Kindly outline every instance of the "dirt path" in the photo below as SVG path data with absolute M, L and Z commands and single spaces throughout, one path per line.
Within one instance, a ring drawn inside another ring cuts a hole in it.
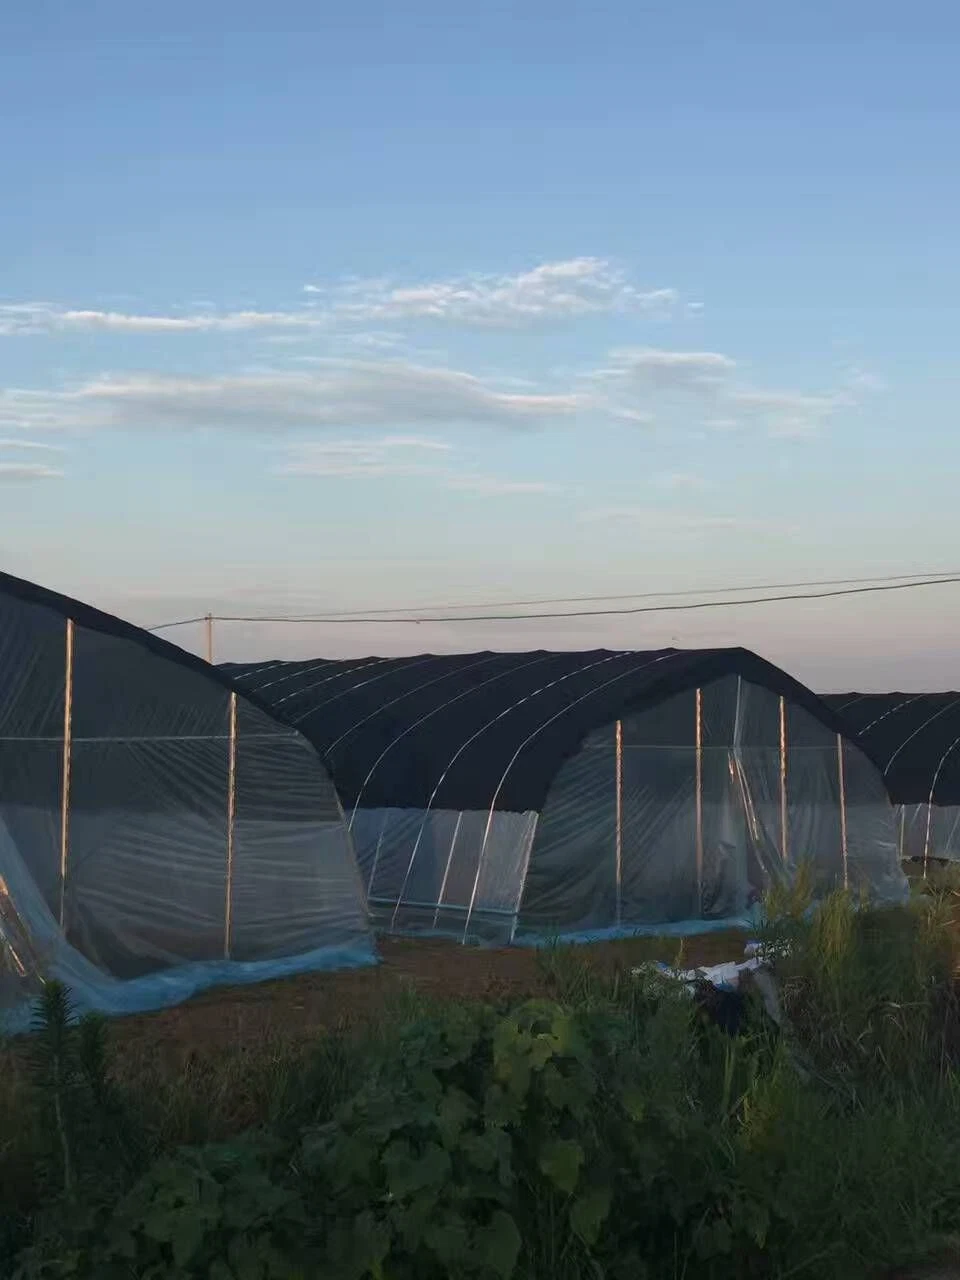
M 214 988 L 175 1008 L 116 1020 L 110 1026 L 118 1047 L 178 1054 L 204 1049 L 238 1048 L 268 1039 L 280 1041 L 307 1038 L 318 1030 L 371 1017 L 393 997 L 409 989 L 439 998 L 470 999 L 512 994 L 535 994 L 544 990 L 544 963 L 528 948 L 479 949 L 439 940 L 383 938 L 379 943 L 381 964 L 364 969 L 305 974 L 273 982 Z M 677 957 L 678 939 L 638 939 L 579 947 L 576 952 L 585 962 L 607 969 L 655 958 L 672 963 Z M 683 940 L 682 964 L 701 965 L 742 958 L 746 934 L 722 933 Z

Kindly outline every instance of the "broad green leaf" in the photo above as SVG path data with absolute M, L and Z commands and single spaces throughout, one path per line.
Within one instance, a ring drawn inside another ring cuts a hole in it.
M 487 1173 L 493 1169 L 500 1155 L 501 1148 L 499 1138 L 502 1131 L 494 1129 L 489 1129 L 479 1134 L 466 1134 L 461 1137 L 459 1148 L 467 1162 L 474 1168 Z
M 584 1102 L 589 1095 L 582 1080 L 564 1074 L 553 1062 L 544 1068 L 542 1079 L 545 1095 L 552 1106 L 558 1110 L 575 1110 Z
M 522 1099 L 503 1086 L 491 1085 L 486 1092 L 484 1106 L 484 1116 L 487 1124 L 499 1127 L 510 1127 L 520 1123 L 523 1113 Z
M 453 1147 L 465 1126 L 476 1115 L 476 1105 L 466 1093 L 456 1088 L 450 1088 L 445 1092 L 437 1110 L 437 1124 L 443 1143 L 448 1149 Z
M 178 1219 L 169 1237 L 174 1261 L 178 1267 L 184 1267 L 193 1258 L 203 1241 L 205 1232 L 204 1225 L 195 1215 L 186 1210 L 178 1215 Z
M 642 1090 L 637 1086 L 629 1086 L 623 1091 L 621 1099 L 624 1109 L 629 1117 L 636 1122 L 642 1121 L 646 1113 L 646 1098 Z
M 448 1215 L 443 1220 L 430 1224 L 424 1234 L 424 1242 L 442 1264 L 447 1267 L 462 1262 L 470 1256 L 470 1238 L 466 1224 L 460 1216 Z
M 476 1243 L 478 1252 L 488 1267 L 492 1270 L 503 1280 L 510 1280 L 515 1270 L 522 1244 L 520 1233 L 512 1216 L 505 1211 L 499 1210 L 493 1214 L 488 1225 L 477 1233 Z
M 576 1187 L 584 1157 L 583 1149 L 575 1139 L 551 1139 L 540 1149 L 539 1166 L 543 1174 L 552 1181 L 557 1188 L 567 1194 L 572 1194 Z
M 609 1188 L 594 1188 L 577 1197 L 571 1208 L 571 1225 L 574 1231 L 588 1247 L 596 1242 L 603 1224 L 609 1215 L 611 1202 L 611 1194 Z
M 449 1178 L 451 1171 L 450 1155 L 436 1143 L 429 1143 L 422 1152 L 416 1153 L 406 1140 L 395 1140 L 383 1153 L 383 1164 L 387 1177 L 389 1189 L 397 1199 L 403 1199 L 424 1188 L 443 1186 Z

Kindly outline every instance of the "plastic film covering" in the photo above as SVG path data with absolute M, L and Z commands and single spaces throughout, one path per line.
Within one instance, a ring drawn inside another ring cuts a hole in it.
M 745 920 L 766 888 L 789 880 L 802 860 L 813 864 L 821 888 L 843 884 L 885 900 L 902 900 L 907 887 L 898 863 L 895 817 L 877 770 L 858 750 L 799 707 L 737 677 L 727 677 L 699 690 L 690 690 L 591 735 L 579 753 L 560 770 L 546 802 L 534 840 L 520 908 L 519 938 L 554 932 L 591 935 L 667 923 L 694 931 L 705 921 Z
M 373 922 L 377 928 L 399 933 L 433 933 L 473 942 L 509 942 L 513 936 L 526 866 L 537 821 L 536 813 L 393 809 L 356 810 L 352 832 Z
M 911 861 L 956 860 L 960 855 L 960 692 L 933 693 L 846 694 L 829 696 L 824 700 L 846 722 L 852 735 L 880 761 L 889 795 L 897 806 L 899 856 Z
M 960 861 L 960 805 L 915 804 L 898 806 L 898 824 L 900 855 L 904 860 L 921 861 Z
M 385 930 L 458 932 L 466 940 L 486 934 L 534 939 L 558 931 L 569 935 L 669 927 L 691 931 L 744 917 L 763 888 L 777 876 L 790 877 L 799 859 L 814 861 L 825 884 L 860 882 L 885 894 L 888 874 L 904 889 L 898 869 L 887 866 L 896 840 L 876 761 L 847 752 L 841 719 L 786 673 L 745 650 L 671 650 L 487 653 L 262 664 L 229 668 L 230 676 L 313 742 L 333 777 L 350 819 L 376 924 Z M 861 811 L 856 790 L 862 785 L 871 791 Z M 809 725 L 814 736 L 810 753 L 801 748 Z
M 173 1003 L 214 982 L 254 980 L 301 968 L 370 961 L 372 950 L 363 891 L 350 839 L 333 785 L 309 743 L 195 667 L 137 644 L 135 639 L 73 624 L 59 611 L 0 592 L 0 1010 L 15 1021 L 43 978 L 57 976 L 70 985 L 79 1006 L 121 1013 Z

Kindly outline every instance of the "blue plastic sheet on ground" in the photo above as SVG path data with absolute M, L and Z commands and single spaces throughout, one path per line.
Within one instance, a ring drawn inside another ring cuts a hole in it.
M 718 932 L 738 930 L 748 932 L 756 930 L 761 921 L 761 913 L 755 910 L 741 915 L 708 920 L 699 919 L 628 926 L 624 925 L 605 928 L 570 932 L 557 931 L 551 934 L 517 932 L 514 941 L 515 945 L 537 947 L 544 947 L 559 944 L 581 944 L 620 940 L 633 938 L 688 937 Z
M 174 1006 L 214 986 L 248 985 L 308 972 L 319 972 L 376 965 L 380 960 L 371 946 L 347 948 L 325 947 L 295 956 L 266 961 L 231 961 L 199 962 L 181 965 L 129 980 L 113 979 L 84 962 L 80 966 L 90 970 L 87 981 L 79 980 L 76 952 L 71 958 L 74 962 L 64 971 L 54 962 L 47 978 L 60 980 L 68 987 L 77 1013 L 97 1012 L 110 1016 L 150 1012 Z M 7 1034 L 16 1034 L 30 1028 L 36 1001 L 28 1001 L 0 1013 L 0 1030 Z

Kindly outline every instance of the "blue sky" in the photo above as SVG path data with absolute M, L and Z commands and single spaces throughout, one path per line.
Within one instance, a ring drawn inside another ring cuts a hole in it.
M 601 5 L 204 3 L 70 5 L 59 0 L 0 13 L 0 493 L 3 567 L 148 623 L 205 612 L 296 612 L 693 588 L 956 568 L 958 252 L 960 12 L 947 3 Z M 960 587 L 832 602 L 534 624 L 218 627 L 218 657 L 547 645 L 747 644 L 823 688 L 956 685 Z

